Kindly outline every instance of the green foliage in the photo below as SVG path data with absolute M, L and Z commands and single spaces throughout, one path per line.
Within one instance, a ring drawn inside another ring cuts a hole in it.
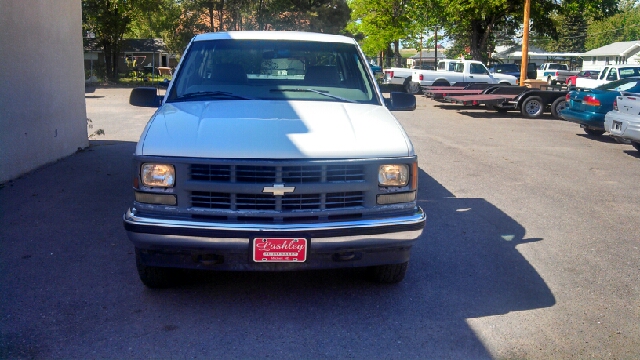
M 547 51 L 554 52 L 585 52 L 587 37 L 589 23 L 596 22 L 600 19 L 605 19 L 614 15 L 618 10 L 618 0 L 601 0 L 597 1 L 577 0 L 564 0 L 558 10 L 549 17 L 556 28 L 556 35 L 551 38 L 536 39 L 534 43 Z
M 640 39 L 640 6 L 626 8 L 620 13 L 605 19 L 591 23 L 588 28 L 586 42 L 586 49 L 589 50 L 607 45 L 614 42 L 633 41 Z
M 124 34 L 129 30 L 131 25 L 134 20 L 144 14 L 157 8 L 160 0 L 82 0 L 83 18 L 83 30 L 93 32 L 100 41 L 103 47 L 105 56 L 107 77 L 111 79 L 116 79 L 118 72 L 118 58 Z
M 83 10 L 83 23 L 85 30 L 93 31 L 105 48 L 110 78 L 114 78 L 117 73 L 117 57 L 123 37 L 141 38 L 162 38 L 167 46 L 167 50 L 176 54 L 182 54 L 188 43 L 194 35 L 206 32 L 236 30 L 288 30 L 311 31 L 336 34 L 343 32 L 350 17 L 350 10 L 344 0 L 216 0 L 82 0 Z
M 361 43 L 362 48 L 365 53 L 370 56 L 374 56 L 381 51 L 387 51 L 390 44 L 395 42 L 408 36 L 412 27 L 413 22 L 411 10 L 406 0 L 350 0 L 349 5 L 352 11 L 351 14 L 351 21 L 346 29 L 353 34 L 359 34 L 363 39 Z

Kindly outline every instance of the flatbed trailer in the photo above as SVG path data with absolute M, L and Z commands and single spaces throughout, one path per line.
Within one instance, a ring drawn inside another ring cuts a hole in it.
M 515 99 L 520 94 L 529 88 L 518 86 L 493 86 L 487 88 L 481 94 L 461 95 L 453 95 L 445 97 L 445 100 L 464 105 L 474 105 L 474 106 L 483 104 L 491 107 L 502 104 L 507 101 Z
M 498 86 L 494 84 L 480 83 L 472 83 L 465 86 L 462 90 L 457 87 L 447 87 L 438 89 L 430 90 L 423 90 L 425 96 L 433 98 L 435 100 L 440 100 L 449 95 L 465 95 L 480 94 L 488 88 Z M 501 86 L 506 86 L 504 85 L 498 85 Z
M 499 105 L 494 105 L 494 109 L 498 111 L 506 111 L 513 110 L 520 111 L 523 116 L 527 118 L 540 118 L 548 108 L 554 118 L 562 119 L 560 113 L 566 106 L 566 96 L 569 91 L 566 87 L 556 87 L 551 90 L 530 89 L 523 92 L 513 99 L 505 102 Z

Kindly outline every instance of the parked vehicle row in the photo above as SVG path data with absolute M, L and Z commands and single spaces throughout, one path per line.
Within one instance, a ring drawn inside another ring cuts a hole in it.
M 495 84 L 516 85 L 517 79 L 515 76 L 503 74 L 491 74 L 482 62 L 474 60 L 459 60 L 453 62 L 453 71 L 414 70 L 411 79 L 411 90 L 417 90 L 416 93 L 423 87 L 435 84 L 448 85 L 454 85 L 458 83 L 471 83 L 469 82 Z
M 556 83 L 565 84 L 568 77 L 578 74 L 578 71 L 569 71 L 567 64 L 551 63 L 542 63 L 538 69 L 536 79 L 539 80 L 546 81 L 548 85 L 555 85 Z
M 588 134 L 594 136 L 598 136 L 603 134 L 607 131 L 605 127 L 605 118 L 606 114 L 614 109 L 614 103 L 618 97 L 625 93 L 640 93 L 640 76 L 617 80 L 601 85 L 594 89 L 586 89 L 580 88 L 570 91 L 566 96 L 567 106 L 560 114 L 565 120 L 577 123 Z
M 580 77 L 576 78 L 576 88 L 585 88 L 592 89 L 607 83 L 629 77 L 640 76 L 640 66 L 634 65 L 623 64 L 619 65 L 608 66 L 603 69 L 597 78 L 585 77 Z
M 394 67 L 384 70 L 384 84 L 403 86 L 406 92 L 415 94 L 420 92 L 422 87 L 435 85 L 435 84 L 447 86 L 470 82 L 496 84 L 505 84 L 516 85 L 519 79 L 515 76 L 499 73 L 491 73 L 482 62 L 473 60 L 463 60 L 445 59 L 438 61 L 438 70 L 410 69 Z
M 568 87 L 572 87 L 571 86 L 575 87 L 576 85 L 576 79 L 579 77 L 597 79 L 601 71 L 597 70 L 586 70 L 584 71 L 580 71 L 578 74 L 567 77 L 566 81 L 565 82 Z

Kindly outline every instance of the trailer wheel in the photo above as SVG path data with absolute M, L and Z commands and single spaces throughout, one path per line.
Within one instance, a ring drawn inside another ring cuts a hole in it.
M 521 107 L 521 112 L 524 117 L 531 118 L 538 118 L 542 115 L 544 111 L 545 105 L 541 98 L 537 96 L 531 96 L 524 100 Z
M 561 111 L 565 109 L 567 107 L 567 103 L 565 97 L 562 97 L 558 98 L 552 103 L 551 108 L 551 112 L 554 118 L 561 119 L 563 119 L 561 115 Z

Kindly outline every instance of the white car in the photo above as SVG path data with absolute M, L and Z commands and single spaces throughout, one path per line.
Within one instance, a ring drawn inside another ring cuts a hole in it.
M 130 100 L 131 105 L 160 106 L 144 129 L 133 156 L 134 202 L 124 216 L 124 227 L 136 251 L 136 264 L 141 281 L 148 287 L 165 287 L 175 284 L 176 268 L 234 271 L 287 271 L 355 267 L 367 267 L 374 280 L 385 283 L 400 282 L 404 277 L 412 247 L 424 229 L 426 215 L 416 203 L 418 171 L 417 157 L 410 139 L 390 110 L 415 110 L 416 100 L 413 94 L 391 93 L 389 100 L 383 98 L 364 55 L 354 39 L 342 36 L 301 32 L 249 31 L 245 32 L 222 32 L 198 35 L 190 43 L 163 98 L 158 98 L 155 88 L 133 89 Z
M 605 115 L 605 130 L 615 137 L 630 141 L 635 148 L 640 152 L 640 94 L 628 93 L 624 93 L 620 96 L 618 96 L 614 102 L 613 110 L 609 112 Z

